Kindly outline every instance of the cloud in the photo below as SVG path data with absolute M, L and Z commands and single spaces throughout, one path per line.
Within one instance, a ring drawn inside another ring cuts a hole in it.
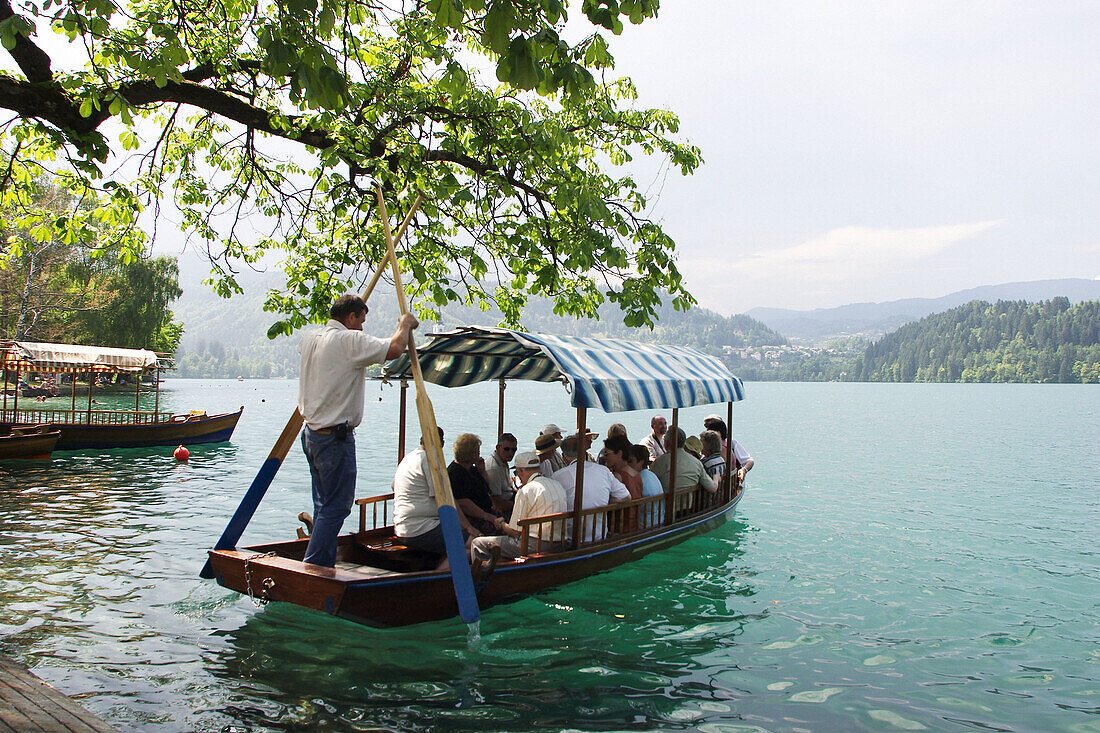
M 727 257 L 685 257 L 678 264 L 691 288 L 698 288 L 702 297 L 711 288 L 726 288 L 735 282 L 741 297 L 752 298 L 742 306 L 749 307 L 779 298 L 793 305 L 796 295 L 798 300 L 830 300 L 852 296 L 854 283 L 894 282 L 919 269 L 928 270 L 930 265 L 940 268 L 935 259 L 957 244 L 999 225 L 1001 221 L 981 221 L 948 225 L 903 229 L 850 226 L 833 229 L 817 237 L 792 246 Z
M 909 229 L 876 229 L 852 226 L 834 229 L 817 238 L 786 248 L 756 253 L 733 264 L 733 270 L 745 275 L 773 277 L 786 274 L 816 281 L 840 280 L 857 271 L 863 274 L 886 274 L 915 263 L 935 257 L 954 245 L 998 225 L 999 220 Z
M 818 237 L 793 246 L 759 252 L 735 258 L 685 258 L 681 264 L 682 270 L 703 274 L 773 279 L 788 277 L 817 282 L 841 281 L 856 273 L 882 275 L 894 274 L 913 264 L 936 257 L 954 245 L 998 225 L 1000 220 L 908 229 L 877 229 L 853 226 L 833 229 Z

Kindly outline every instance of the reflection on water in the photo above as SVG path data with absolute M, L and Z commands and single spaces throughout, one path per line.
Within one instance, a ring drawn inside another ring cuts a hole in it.
M 713 650 L 716 639 L 733 645 L 746 619 L 732 618 L 725 606 L 729 587 L 719 579 L 743 576 L 740 545 L 746 526 L 735 521 L 710 536 L 587 580 L 489 609 L 482 616 L 482 638 L 473 641 L 458 621 L 399 629 L 357 632 L 343 621 L 276 603 L 249 617 L 241 627 L 219 633 L 229 647 L 211 672 L 233 686 L 241 682 L 268 691 L 265 697 L 281 706 L 281 723 L 308 728 L 356 724 L 403 730 L 456 729 L 494 730 L 533 727 L 568 728 L 570 721 L 585 720 L 597 728 L 618 729 L 646 720 L 656 722 L 673 720 L 680 688 L 694 689 L 699 668 L 691 657 Z M 270 710 L 237 708 L 227 712 L 244 728 L 270 721 Z M 738 593 L 752 594 L 751 585 L 740 581 Z M 692 598 L 690 610 L 684 607 L 684 598 Z
M 1100 390 L 1052 386 L 924 385 L 750 385 L 748 402 L 738 406 L 736 430 L 758 461 L 734 520 L 713 532 L 607 573 L 485 611 L 477 638 L 459 620 L 378 631 L 277 603 L 257 610 L 247 598 L 197 578 L 198 571 L 294 406 L 293 382 L 175 382 L 161 397 L 169 410 L 246 408 L 231 444 L 191 446 L 191 461 L 178 465 L 170 447 L 56 454 L 50 462 L 0 462 L 0 648 L 120 729 L 169 731 L 392 730 L 940 730 L 953 728 L 1100 732 L 1100 611 L 1100 509 L 1095 476 L 1100 475 Z M 293 537 L 296 513 L 309 507 L 308 468 L 295 445 L 242 543 Z M 392 476 L 393 436 L 376 428 L 397 416 L 396 390 L 370 385 L 370 424 L 357 434 L 361 493 L 385 492 Z M 544 422 L 570 423 L 559 384 L 509 387 L 506 427 L 527 442 Z M 493 435 L 496 389 L 431 393 L 445 430 Z M 648 414 L 615 415 L 636 440 L 647 432 Z M 682 410 L 681 421 L 690 428 L 710 409 Z M 610 416 L 590 416 L 596 429 L 606 430 Z M 1021 472 L 1021 446 L 1035 446 Z

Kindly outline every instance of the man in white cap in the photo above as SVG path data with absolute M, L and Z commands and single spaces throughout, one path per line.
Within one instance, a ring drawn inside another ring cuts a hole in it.
M 545 455 L 540 453 L 540 458 L 543 462 L 543 475 L 548 477 L 555 471 L 563 467 L 565 463 L 560 453 L 557 449 L 563 439 L 562 429 L 553 422 L 544 426 L 540 432 L 540 438 L 547 436 L 553 437 L 556 442 L 553 452 Z M 539 447 L 537 439 L 536 442 L 536 452 L 539 452 Z M 545 465 L 548 461 L 549 465 Z
M 508 559 L 520 557 L 522 533 L 517 523 L 521 520 L 561 513 L 568 511 L 565 491 L 560 483 L 550 478 L 540 475 L 540 459 L 535 452 L 522 452 L 515 457 L 515 470 L 522 487 L 517 491 L 511 521 L 502 525 L 503 536 L 484 536 L 475 538 L 471 544 L 471 558 L 487 562 L 493 554 L 492 547 L 499 547 L 501 556 Z M 537 524 L 528 527 L 528 552 L 548 551 L 555 544 L 560 546 L 563 535 L 563 521 L 555 522 L 553 526 Z

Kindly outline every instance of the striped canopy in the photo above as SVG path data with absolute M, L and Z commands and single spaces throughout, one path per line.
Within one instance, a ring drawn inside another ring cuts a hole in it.
M 64 373 L 137 373 L 155 369 L 158 365 L 158 356 L 154 351 L 145 350 L 17 341 L 3 343 L 3 368 L 10 371 Z
M 618 339 L 572 337 L 532 334 L 496 328 L 465 327 L 449 332 L 431 335 L 432 340 L 417 352 L 425 380 L 445 386 L 456 387 L 494 379 L 519 379 L 548 382 L 561 380 L 567 384 L 574 407 L 597 408 L 607 412 L 684 407 L 743 400 L 744 384 L 717 359 L 692 348 L 639 343 Z M 404 354 L 386 365 L 382 375 L 387 378 L 412 378 L 409 357 Z

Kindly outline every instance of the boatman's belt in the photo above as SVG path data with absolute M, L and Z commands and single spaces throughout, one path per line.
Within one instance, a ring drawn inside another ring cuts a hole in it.
M 344 423 L 319 429 L 313 429 L 313 432 L 326 435 L 329 434 L 335 434 L 336 440 L 345 440 L 353 430 L 346 422 Z

